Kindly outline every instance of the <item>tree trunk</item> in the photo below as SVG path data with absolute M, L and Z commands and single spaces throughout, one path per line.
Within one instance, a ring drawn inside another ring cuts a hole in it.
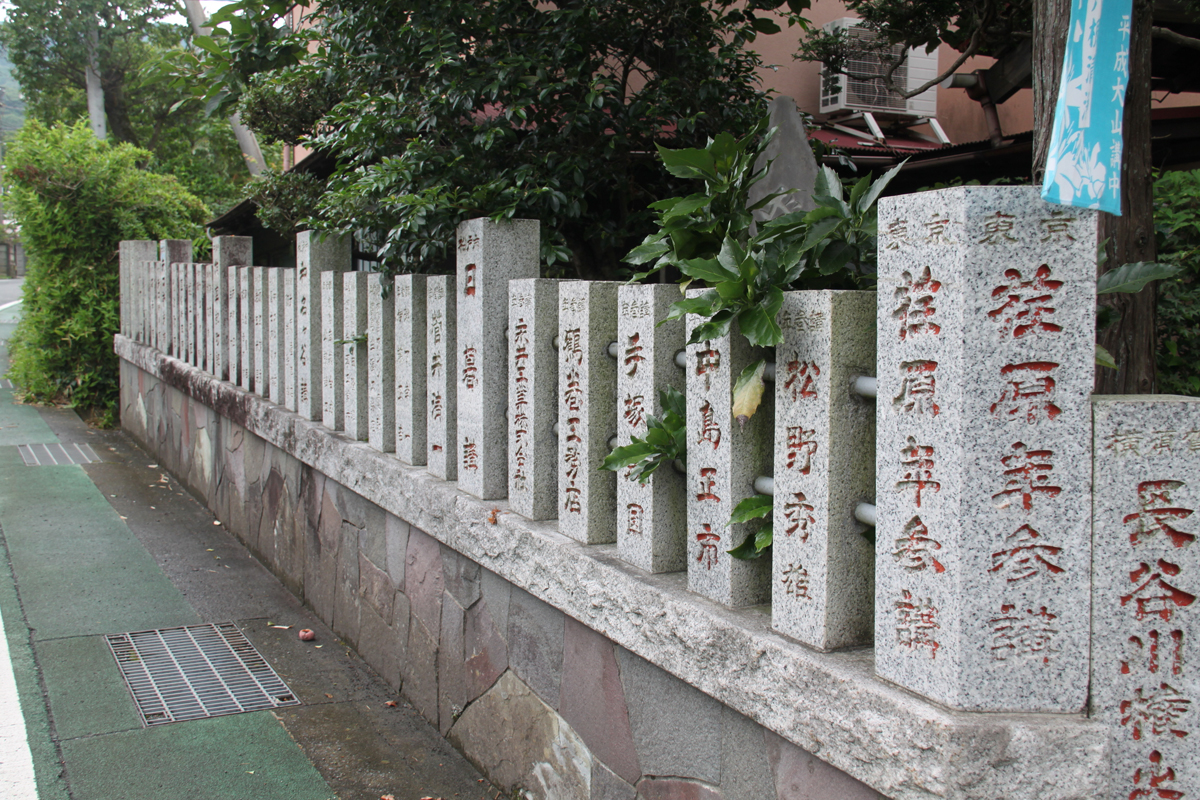
M 85 84 L 90 126 L 93 133 L 99 140 L 104 141 L 107 137 L 105 110 L 105 96 L 100 77 L 99 48 L 99 19 L 93 15 L 88 21 L 86 36 L 87 63 L 85 67 Z
M 1071 0 L 1035 0 L 1032 61 L 1033 105 L 1033 157 L 1031 172 L 1035 186 L 1041 184 L 1048 155 L 1051 133 L 1068 32 Z
M 1130 69 L 1124 116 L 1124 154 L 1122 170 L 1122 216 L 1100 213 L 1100 240 L 1106 240 L 1107 259 L 1101 272 L 1132 262 L 1153 261 L 1155 257 L 1155 239 L 1153 219 L 1150 119 L 1150 65 L 1153 0 L 1134 0 L 1129 63 Z M 1101 303 L 1112 307 L 1121 315 L 1119 321 L 1098 335 L 1099 343 L 1108 350 L 1119 366 L 1118 370 L 1096 367 L 1095 392 L 1107 394 L 1152 394 L 1155 388 L 1156 314 L 1157 283 L 1151 283 L 1138 294 L 1113 294 L 1102 296 Z

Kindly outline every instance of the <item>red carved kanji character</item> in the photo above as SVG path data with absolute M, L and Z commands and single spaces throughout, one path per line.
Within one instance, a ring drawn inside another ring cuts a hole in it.
M 936 308 L 933 304 L 934 296 L 940 289 L 942 284 L 932 278 L 930 269 L 927 265 L 915 276 L 907 270 L 902 273 L 901 282 L 893 294 L 898 306 L 891 314 L 900 324 L 899 337 L 903 342 L 910 336 L 925 333 L 936 335 L 940 333 L 941 327 L 930 320 L 936 314 Z
M 706 350 L 697 351 L 696 375 L 705 377 L 705 391 L 711 390 L 711 385 L 712 373 L 718 370 L 721 364 L 721 352 L 712 348 L 710 340 L 705 343 Z
M 935 401 L 936 383 L 935 373 L 938 365 L 937 361 L 925 360 L 901 362 L 900 368 L 902 382 L 900 394 L 892 400 L 893 406 L 903 413 L 918 414 L 922 415 L 928 413 L 935 417 L 941 410 Z
M 1003 298 L 1003 304 L 988 312 L 988 316 L 1000 323 L 1002 337 L 1011 333 L 1013 337 L 1019 339 L 1031 333 L 1046 332 L 1061 332 L 1061 326 L 1047 321 L 1047 317 L 1055 313 L 1056 309 L 1050 305 L 1054 300 L 1054 293 L 1063 286 L 1063 282 L 1050 279 L 1051 271 L 1048 265 L 1042 264 L 1036 271 L 1032 279 L 1024 280 L 1019 270 L 1011 268 L 1003 273 L 1008 282 L 996 287 L 992 293 L 992 298 Z
M 1181 717 L 1188 711 L 1191 701 L 1182 696 L 1178 691 L 1163 681 L 1156 689 L 1152 684 L 1148 691 L 1143 687 L 1138 687 L 1134 692 L 1133 697 L 1120 703 L 1119 710 L 1122 715 L 1121 725 L 1131 728 L 1133 740 L 1140 740 L 1145 732 L 1157 736 L 1168 733 L 1182 739 L 1188 735 L 1187 731 L 1174 727 Z
M 581 335 L 581 329 L 569 329 L 563 331 L 560 342 L 561 352 L 566 356 L 566 363 L 571 364 L 582 365 L 584 356 Z
M 1053 563 L 1048 559 L 1057 557 L 1063 548 L 1039 542 L 1041 534 L 1026 523 L 1006 537 L 1007 549 L 992 554 L 993 565 L 988 572 L 1000 573 L 1006 576 L 1007 582 L 1012 583 L 1046 573 L 1057 575 L 1063 573 L 1064 569 Z
M 715 451 L 718 447 L 721 440 L 721 429 L 715 417 L 715 412 L 710 403 L 706 401 L 700 408 L 701 419 L 699 437 L 696 443 L 709 442 Z
M 984 236 L 977 241 L 978 244 L 999 244 L 1019 241 L 1011 233 L 1014 227 L 1015 216 L 998 211 L 986 219 L 984 226 Z
M 438 420 L 442 418 L 443 410 L 443 399 L 441 393 L 430 393 L 430 412 L 433 419 Z
M 628 339 L 624 354 L 624 362 L 625 366 L 630 367 L 626 374 L 629 376 L 634 376 L 640 363 L 646 360 L 645 356 L 641 355 L 643 347 L 639 344 L 640 338 L 640 333 L 633 333 Z
M 1108 437 L 1104 448 L 1111 450 L 1117 455 L 1131 452 L 1141 456 L 1140 449 L 1143 443 L 1144 435 L 1141 430 L 1123 430 L 1119 429 Z
M 895 548 L 892 552 L 894 559 L 907 571 L 922 571 L 930 567 L 938 574 L 945 572 L 945 568 L 932 554 L 942 548 L 942 544 L 929 535 L 928 527 L 918 516 L 914 516 L 905 525 L 901 536 L 894 540 Z
M 577 417 L 572 417 L 567 419 L 567 423 L 565 433 L 565 442 L 582 442 L 581 429 L 581 418 Z
M 801 426 L 790 426 L 786 428 L 787 468 L 796 469 L 802 474 L 810 474 L 812 462 L 812 457 L 816 452 L 818 444 L 815 438 L 815 429 L 805 429 Z
M 1173 430 L 1160 430 L 1152 432 L 1149 444 L 1150 455 L 1160 455 L 1166 453 L 1170 453 L 1173 448 L 1175 438 L 1178 434 Z
M 571 367 L 567 371 L 564 377 L 566 385 L 563 396 L 564 404 L 569 412 L 577 412 L 581 411 L 583 402 L 583 392 L 580 374 L 577 368 Z
M 719 551 L 720 535 L 712 531 L 710 524 L 701 524 L 702 531 L 696 533 L 696 539 L 700 546 L 700 551 L 696 560 L 704 565 L 707 570 L 711 570 L 719 561 Z
M 901 449 L 901 467 L 903 471 L 903 478 L 895 484 L 898 491 L 909 489 L 915 490 L 915 501 L 917 508 L 921 507 L 923 491 L 931 490 L 936 493 L 940 491 L 940 482 L 933 479 L 934 459 L 934 447 L 917 444 L 914 437 L 910 436 L 907 439 L 907 446 Z
M 437 377 L 441 372 L 443 368 L 443 361 L 441 352 L 434 351 L 431 355 L 429 368 L 431 377 Z
M 949 238 L 949 230 L 950 220 L 944 213 L 938 212 L 933 212 L 930 221 L 924 223 L 925 231 L 925 240 L 930 243 L 937 244 L 954 244 L 953 240 Z
M 1182 630 L 1177 629 L 1163 636 L 1156 630 L 1149 631 L 1144 639 L 1139 636 L 1129 636 L 1126 649 L 1128 657 L 1120 662 L 1120 673 L 1129 675 L 1135 666 L 1140 670 L 1144 659 L 1146 672 L 1157 674 L 1164 665 L 1171 675 L 1182 675 L 1182 652 L 1184 635 Z
M 1178 530 L 1168 521 L 1186 519 L 1195 512 L 1191 509 L 1172 507 L 1171 492 L 1184 486 L 1184 482 L 1173 480 L 1142 481 L 1138 486 L 1139 511 L 1125 516 L 1122 521 L 1127 525 L 1134 524 L 1134 529 L 1130 534 L 1130 541 L 1135 546 L 1140 543 L 1141 538 L 1150 538 L 1162 532 L 1176 548 L 1185 547 L 1195 541 L 1196 535 Z
M 433 345 L 440 344 L 442 338 L 443 324 L 443 312 L 436 310 L 430 313 L 430 327 L 429 332 Z
M 940 643 L 933 637 L 940 626 L 937 622 L 938 608 L 933 605 L 930 598 L 914 598 L 908 590 L 902 590 L 901 599 L 895 602 L 897 643 L 910 649 L 929 648 L 931 659 L 935 659 Z
M 1163 575 L 1174 577 L 1180 573 L 1180 567 L 1163 559 L 1157 559 L 1156 569 L 1142 561 L 1137 568 L 1129 573 L 1132 584 L 1144 581 L 1133 592 L 1120 598 L 1121 607 L 1127 605 L 1131 600 L 1135 600 L 1136 617 L 1139 621 L 1156 615 L 1168 622 L 1176 609 L 1190 606 L 1196 600 L 1195 596 L 1166 582 Z
M 1002 420 L 1025 418 L 1031 424 L 1043 419 L 1054 420 L 1061 412 L 1061 408 L 1054 404 L 1056 382 L 1051 373 L 1060 365 L 1052 362 L 1026 362 L 1019 364 L 1011 364 L 1001 368 L 1001 375 L 1007 377 L 1007 383 L 998 401 L 989 408 L 993 416 Z
M 1034 496 L 1040 494 L 1051 498 L 1056 497 L 1062 492 L 1061 487 L 1050 485 L 1050 473 L 1053 469 L 1053 450 L 1037 449 L 1031 450 L 1022 442 L 1017 442 L 1012 445 L 1013 453 L 1000 459 L 1005 469 L 1003 473 L 1005 481 L 1004 489 L 993 496 L 997 508 L 1007 508 L 1013 500 L 1020 499 L 1021 507 L 1026 511 L 1031 510 Z
M 1200 452 L 1200 428 L 1195 428 L 1180 434 L 1184 444 L 1192 452 Z
M 628 535 L 642 535 L 642 522 L 644 513 L 644 509 L 640 504 L 630 503 L 627 507 L 627 521 L 626 530 Z
M 623 417 L 629 426 L 635 429 L 639 429 L 645 421 L 644 397 L 640 395 L 635 396 L 627 395 L 623 402 L 624 406 Z
M 462 381 L 466 389 L 474 389 L 478 384 L 478 376 L 477 353 L 476 349 L 472 347 L 466 347 L 463 352 L 463 360 Z
M 720 502 L 720 498 L 713 491 L 716 481 L 716 468 L 700 468 L 700 488 L 696 496 L 696 501 L 711 501 Z
M 815 385 L 815 380 L 820 374 L 820 367 L 814 362 L 794 359 L 786 363 L 785 371 L 786 378 L 783 385 L 785 390 L 789 393 L 793 402 L 803 399 L 818 397 Z
M 476 278 L 477 264 L 471 263 L 465 267 L 465 277 L 464 292 L 466 296 L 476 296 Z
M 781 573 L 781 583 L 785 590 L 785 594 L 798 598 L 810 598 L 809 572 L 797 561 L 786 566 Z
M 813 515 L 814 507 L 807 499 L 803 492 L 794 492 L 793 499 L 784 504 L 784 516 L 787 523 L 785 530 L 786 535 L 791 536 L 799 532 L 801 542 L 806 542 L 810 532 L 810 526 L 815 526 L 816 521 Z
M 462 468 L 466 471 L 474 471 L 478 470 L 478 452 L 477 443 L 464 439 L 463 446 L 463 451 Z
M 564 503 L 564 512 L 578 514 L 582 512 L 581 500 L 581 490 L 577 487 L 573 486 L 569 486 L 564 489 L 565 502 Z
M 1054 623 L 1058 616 L 1050 613 L 1044 605 L 1037 610 L 1027 609 L 1020 612 L 1014 604 L 1002 604 L 1000 616 L 990 621 L 993 638 L 991 649 L 995 660 L 1003 661 L 1013 657 L 1040 657 L 1044 664 L 1049 662 L 1049 657 L 1060 650 L 1057 640 L 1059 630 Z
M 1158 800 L 1181 800 L 1185 797 L 1184 792 L 1164 787 L 1168 784 L 1174 784 L 1176 777 L 1173 768 L 1162 766 L 1162 754 L 1156 750 L 1151 752 L 1149 756 L 1150 766 L 1146 768 L 1138 768 L 1133 777 L 1133 784 L 1136 788 L 1129 794 L 1128 800 L 1139 800 L 1139 798 L 1154 798 Z

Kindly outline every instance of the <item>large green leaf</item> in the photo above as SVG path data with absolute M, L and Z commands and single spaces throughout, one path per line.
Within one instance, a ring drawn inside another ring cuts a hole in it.
M 747 366 L 738 378 L 733 389 L 733 401 L 732 412 L 735 418 L 744 427 L 746 423 L 759 407 L 764 389 L 763 376 L 765 369 L 765 360 L 761 359 Z
M 1113 357 L 1106 348 L 1097 343 L 1095 346 L 1095 363 L 1100 366 L 1113 369 L 1118 369 L 1118 365 Z
M 685 178 L 716 179 L 714 158 L 707 150 L 699 148 L 687 148 L 676 150 L 669 149 L 660 145 L 656 145 L 665 166 L 670 173 L 678 177 Z
M 668 252 L 670 248 L 668 244 L 660 239 L 657 241 L 648 241 L 636 247 L 627 254 L 623 260 L 628 263 L 635 265 L 639 265 L 658 258 Z
M 755 494 L 740 501 L 733 511 L 728 524 L 733 524 L 746 522 L 752 519 L 762 518 L 770 515 L 773 509 L 773 497 L 767 495 Z
M 1174 277 L 1180 272 L 1181 267 L 1171 264 L 1155 262 L 1131 262 L 1101 275 L 1097 281 L 1097 294 L 1120 293 L 1135 293 L 1141 291 L 1148 282 Z
M 738 279 L 738 273 L 728 270 L 716 259 L 693 258 L 678 262 L 677 266 L 684 274 L 691 278 L 705 281 L 710 284 L 715 284 Z
M 859 203 L 856 207 L 856 211 L 862 212 L 871 207 L 876 201 L 882 192 L 903 167 L 907 160 L 907 159 L 891 169 L 878 179 L 871 186 L 861 198 Z

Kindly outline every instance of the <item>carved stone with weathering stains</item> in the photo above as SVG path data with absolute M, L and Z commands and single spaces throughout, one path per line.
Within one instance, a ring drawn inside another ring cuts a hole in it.
M 617 284 L 613 282 L 583 281 L 563 281 L 559 286 L 558 331 L 559 344 L 558 399 L 558 515 L 560 532 L 578 541 L 594 544 L 616 541 L 616 474 L 597 469 L 610 450 L 607 442 L 616 432 L 616 410 L 614 406 L 616 383 L 616 364 L 607 352 L 608 344 L 616 339 Z
M 685 374 L 674 362 L 675 354 L 683 349 L 685 340 L 683 320 L 674 320 L 658 325 L 670 312 L 670 305 L 680 297 L 676 286 L 660 284 L 622 285 L 618 291 L 617 368 L 617 445 L 628 446 L 633 435 L 643 439 L 647 431 L 647 414 L 662 416 L 658 392 L 671 386 L 683 393 L 686 388 Z M 628 469 L 617 474 L 617 550 L 625 561 L 650 572 L 669 572 L 685 570 L 687 556 L 685 487 L 683 478 L 670 463 L 655 471 L 644 485 L 628 476 Z
M 539 276 L 540 223 L 535 220 L 514 220 L 498 223 L 481 218 L 463 221 L 457 228 L 457 371 L 459 452 L 457 456 L 460 488 L 482 500 L 506 497 L 508 489 L 507 421 L 505 417 L 508 369 L 506 332 L 509 280 Z
M 410 274 L 396 276 L 394 285 L 395 387 L 395 452 L 401 461 L 415 465 L 425 465 L 427 460 L 427 276 Z
M 552 430 L 558 407 L 557 388 L 558 370 L 553 341 L 558 332 L 558 280 L 531 278 L 510 281 L 509 287 L 509 387 L 508 498 L 511 509 L 530 520 L 555 519 L 558 515 L 558 439 Z
M 772 627 L 821 649 L 870 644 L 873 634 L 874 549 L 852 514 L 857 503 L 875 501 L 875 404 L 849 391 L 853 379 L 875 371 L 875 293 L 842 291 L 787 292 L 778 319 L 785 340 L 776 348 L 772 611 Z
M 322 290 L 324 272 L 342 273 L 349 270 L 352 264 L 351 237 L 326 236 L 310 231 L 297 233 L 296 250 L 297 384 L 297 411 L 302 417 L 312 420 L 322 419 L 324 414 L 323 379 L 324 358 L 322 333 L 324 329 L 323 316 L 326 305 L 326 296 Z
M 1172 396 L 1115 396 L 1094 398 L 1094 510 L 1092 570 L 1091 715 L 1110 726 L 1112 748 L 1110 800 L 1188 796 L 1200 785 L 1200 596 L 1200 399 Z
M 456 319 L 456 280 L 454 276 L 430 276 L 427 281 L 427 405 L 428 473 L 448 481 L 457 480 L 458 472 L 457 396 Z
M 742 426 L 733 415 L 732 389 L 740 373 L 757 359 L 770 357 L 767 349 L 751 347 L 735 323 L 726 336 L 688 345 L 686 365 L 688 457 L 686 483 L 687 513 L 687 567 L 689 588 L 719 602 L 735 607 L 763 603 L 770 599 L 770 562 L 765 558 L 739 561 L 727 553 L 760 527 L 756 522 L 728 525 L 733 509 L 744 499 L 755 494 L 753 484 L 756 477 L 770 474 L 772 457 L 771 438 L 774 408 L 772 392 L 765 391 L 756 413 Z M 704 320 L 690 314 L 686 318 L 687 335 Z M 702 290 L 688 290 L 687 297 L 696 297 Z
M 879 224 L 876 594 L 876 670 L 883 677 L 948 705 L 971 710 L 1079 712 L 1086 702 L 1089 609 L 1091 452 L 1090 397 L 1094 370 L 1096 217 L 1094 212 L 1046 204 L 1029 187 L 961 187 L 880 200 Z
M 367 392 L 368 376 L 367 347 L 364 337 L 368 335 L 367 324 L 368 309 L 367 305 L 368 273 L 358 272 L 343 273 L 343 295 L 342 346 L 344 353 L 343 377 L 344 391 L 344 430 L 349 437 L 361 441 L 366 441 L 368 437 L 368 405 Z
M 368 443 L 381 452 L 395 452 L 395 295 L 390 286 L 384 297 L 385 282 L 390 279 L 379 273 L 369 273 L 367 279 L 368 321 L 368 337 L 366 345 L 368 364 Z

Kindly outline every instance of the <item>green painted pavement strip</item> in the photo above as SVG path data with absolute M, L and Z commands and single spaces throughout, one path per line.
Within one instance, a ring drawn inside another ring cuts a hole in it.
M 39 800 L 65 800 L 69 797 L 63 777 L 59 754 L 51 735 L 50 724 L 38 676 L 38 670 L 30 640 L 30 632 L 25 623 L 9 565 L 6 548 L 0 547 L 0 611 L 3 615 L 6 636 L 28 742 L 33 760 Z M 3 544 L 3 532 L 0 530 L 0 544 Z
M 14 403 L 12 389 L 0 389 L 0 446 L 18 444 L 53 443 L 59 440 L 43 420 L 36 407 Z M 8 359 L 7 340 L 16 326 L 12 324 L 0 324 L 0 376 L 8 368 Z
M 330 800 L 334 795 L 297 745 L 270 712 L 263 711 L 167 725 L 64 742 L 62 746 L 73 796 L 82 800 L 156 800 L 177 796 L 226 800 Z
M 38 640 L 195 624 L 201 620 L 81 469 L 75 465 L 25 467 L 16 448 L 0 448 L 0 527 L 5 533 L 27 623 Z
M 89 636 L 35 642 L 35 647 L 55 728 L 55 738 L 59 741 L 143 728 L 142 722 L 103 636 Z

